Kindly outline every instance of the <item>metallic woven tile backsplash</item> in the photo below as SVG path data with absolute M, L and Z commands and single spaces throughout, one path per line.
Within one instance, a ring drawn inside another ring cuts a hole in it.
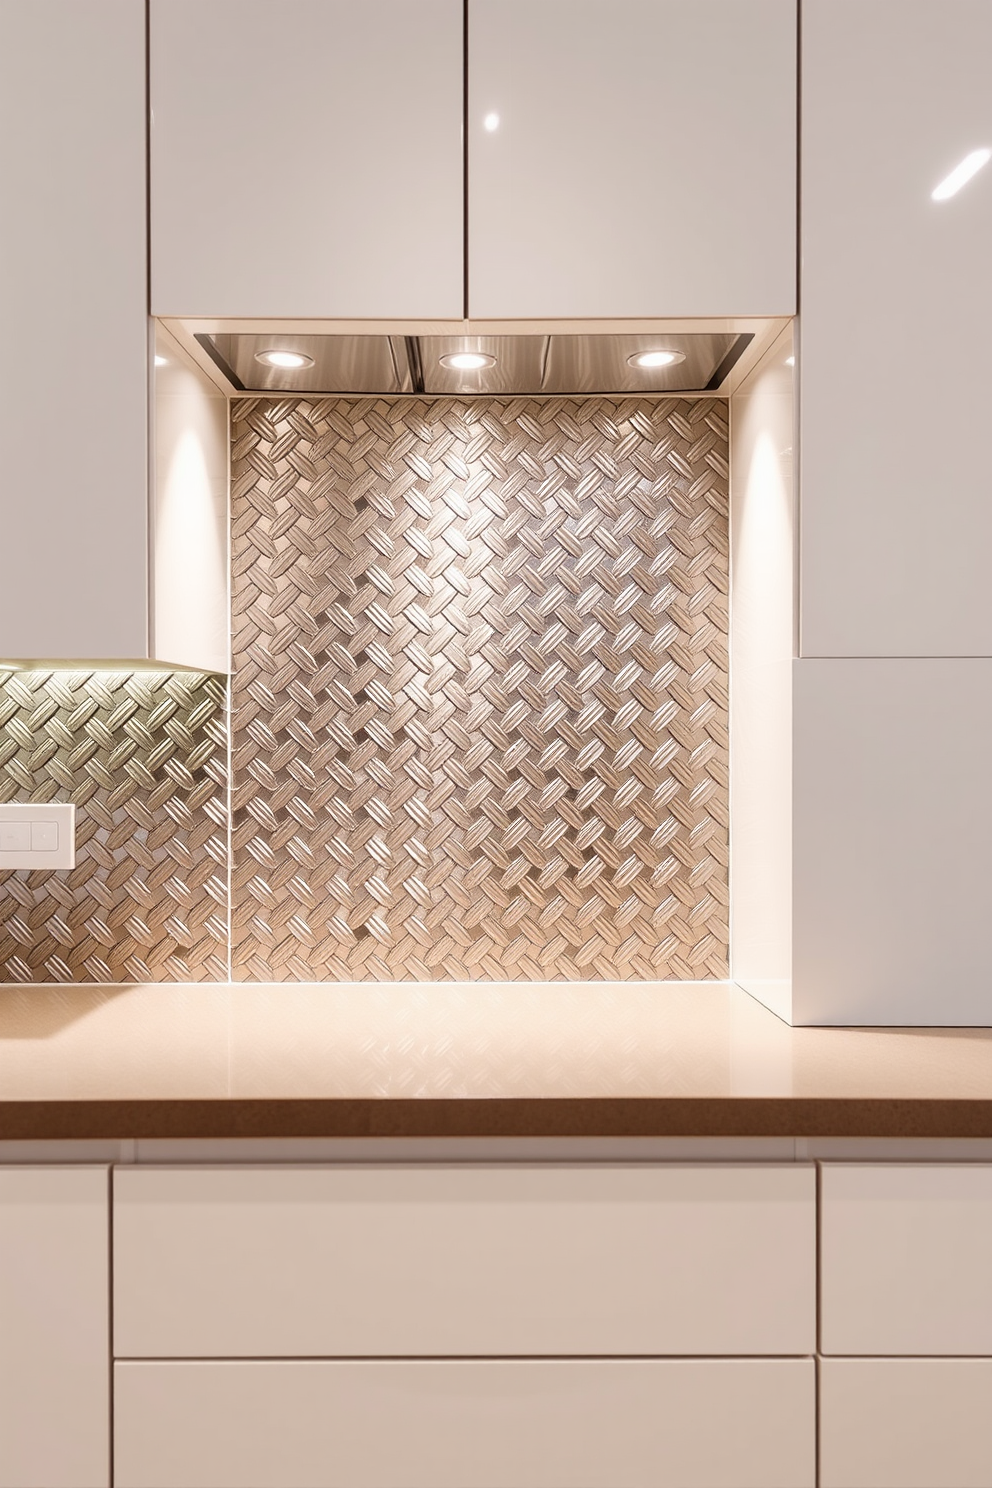
M 727 698 L 728 455 L 726 405 L 717 399 L 245 399 L 233 405 L 234 756 L 233 975 L 240 980 L 644 979 L 726 977 L 728 821 Z
M 0 674 L 0 800 L 73 801 L 77 804 L 76 867 L 72 871 L 0 871 L 0 982 L 101 982 L 226 980 L 229 971 L 226 689 L 223 679 L 195 672 L 55 669 Z

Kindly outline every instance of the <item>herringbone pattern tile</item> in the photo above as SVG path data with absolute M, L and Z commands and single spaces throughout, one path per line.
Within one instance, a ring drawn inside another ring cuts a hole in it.
M 727 975 L 727 415 L 718 400 L 565 398 L 242 400 L 233 409 L 234 720 L 234 975 L 247 980 L 590 980 L 722 977 Z
M 228 844 L 226 788 L 226 688 L 222 678 L 187 672 L 58 669 L 20 672 L 0 678 L 0 799 L 76 802 L 76 868 L 60 872 L 19 870 L 0 872 L 0 981 L 99 982 L 227 980 L 228 973 Z

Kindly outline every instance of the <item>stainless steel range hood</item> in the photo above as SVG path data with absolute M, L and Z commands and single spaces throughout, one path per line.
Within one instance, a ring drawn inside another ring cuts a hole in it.
M 196 339 L 235 389 L 246 392 L 463 395 L 533 395 L 717 392 L 753 337 L 746 333 L 429 336 L 284 334 L 274 333 L 196 333 Z M 480 352 L 494 361 L 478 371 L 443 366 L 442 359 L 461 352 Z M 308 364 L 291 370 L 266 364 L 258 356 L 274 350 L 300 353 Z M 679 359 L 668 365 L 652 368 L 633 365 L 630 359 L 656 350 L 674 352 Z

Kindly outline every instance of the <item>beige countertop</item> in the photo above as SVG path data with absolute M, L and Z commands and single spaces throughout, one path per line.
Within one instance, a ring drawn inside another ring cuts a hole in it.
M 0 1139 L 100 1137 L 613 1135 L 992 1136 L 992 1029 L 790 1029 L 731 983 L 645 984 L 260 984 L 254 985 L 12 986 L 0 989 Z

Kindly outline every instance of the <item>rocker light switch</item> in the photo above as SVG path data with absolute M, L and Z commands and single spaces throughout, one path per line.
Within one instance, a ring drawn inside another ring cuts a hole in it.
M 75 867 L 74 843 L 75 839 L 74 805 L 61 803 L 0 803 L 0 870 L 21 869 L 62 869 Z
M 15 822 L 7 821 L 0 821 L 0 852 L 18 853 L 30 851 L 32 834 L 30 822 L 26 821 Z
M 56 821 L 42 821 L 32 820 L 30 830 L 30 847 L 32 851 L 53 853 L 57 852 L 59 844 L 59 827 Z

